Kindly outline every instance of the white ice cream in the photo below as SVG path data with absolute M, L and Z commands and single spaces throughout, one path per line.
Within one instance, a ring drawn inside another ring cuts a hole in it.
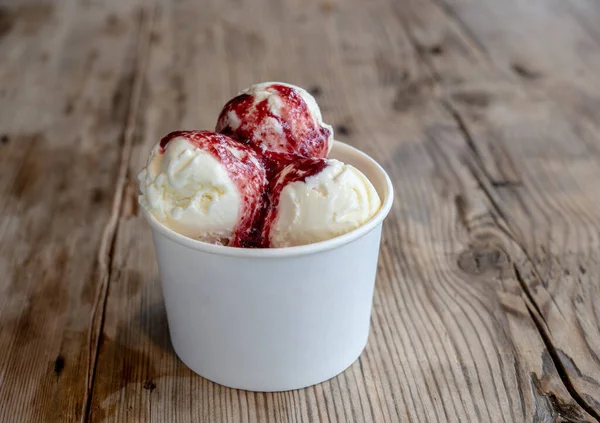
M 277 94 L 266 90 L 273 85 L 279 85 L 286 86 L 293 89 L 298 92 L 306 104 L 311 115 L 315 123 L 330 130 L 331 136 L 330 136 L 333 141 L 333 129 L 331 125 L 326 124 L 323 120 L 320 109 L 314 97 L 309 92 L 302 88 L 291 84 L 280 82 L 265 82 L 250 86 L 238 94 L 247 94 L 254 97 L 254 102 L 258 103 L 263 100 L 268 98 L 268 101 L 270 112 L 276 115 L 280 114 L 279 110 L 281 106 L 281 103 Z
M 208 242 L 217 242 L 231 237 L 237 222 L 241 203 L 241 198 L 236 186 L 221 163 L 209 153 L 195 146 L 185 138 L 179 137 L 169 142 L 165 152 L 161 155 L 159 144 L 153 149 L 146 167 L 139 174 L 141 194 L 139 198 L 139 203 L 170 229 L 192 238 L 202 239 Z
M 333 238 L 358 228 L 372 218 L 381 207 L 381 201 L 375 189 L 366 176 L 353 166 L 331 159 L 326 167 L 319 173 L 308 178 L 303 182 L 292 182 L 283 188 L 279 200 L 277 214 L 270 232 L 270 247 L 288 247 L 308 244 Z M 291 170 L 292 165 L 282 171 L 279 178 L 285 180 L 285 172 Z

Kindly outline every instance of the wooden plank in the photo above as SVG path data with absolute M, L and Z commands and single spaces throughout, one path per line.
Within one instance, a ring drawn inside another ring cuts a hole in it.
M 600 176 L 600 139 L 597 135 L 599 97 L 595 85 L 585 81 L 532 81 L 531 75 L 520 75 L 521 83 L 487 70 L 484 64 L 475 63 L 455 48 L 447 48 L 443 55 L 423 56 L 445 89 L 442 94 L 461 125 L 474 156 L 471 168 L 475 177 L 483 187 L 500 220 L 504 221 L 517 247 L 512 255 L 521 282 L 532 303 L 534 317 L 570 394 L 598 420 L 600 416 L 600 363 L 596 352 L 600 342 L 595 301 L 600 286 L 593 277 L 598 267 L 598 226 L 600 222 L 599 191 L 594 181 Z M 485 37 L 494 28 L 487 25 L 485 34 L 478 24 L 466 31 L 433 2 L 404 2 L 398 13 L 408 15 L 406 21 L 417 45 L 425 43 L 431 27 L 453 39 L 475 37 L 485 51 L 497 51 L 493 56 L 494 63 L 510 63 L 511 55 L 503 41 Z M 530 16 L 525 13 L 514 22 L 508 23 L 517 12 L 509 2 L 486 5 L 480 2 L 474 9 L 494 8 L 496 13 L 474 15 L 474 11 L 458 3 L 453 6 L 460 19 L 470 25 L 471 20 L 495 22 L 497 32 L 506 25 L 536 28 L 553 20 Z M 537 38 L 535 43 L 547 43 L 536 51 L 554 50 L 554 66 L 543 77 L 561 79 L 559 62 L 565 60 L 573 42 L 571 38 L 559 36 L 559 40 Z M 469 67 L 489 84 L 471 84 L 471 78 L 462 84 L 445 84 L 445 75 L 462 72 Z M 567 11 L 565 3 L 547 2 L 528 11 L 552 15 L 552 19 L 560 20 Z M 576 31 L 570 35 L 596 50 L 600 47 L 589 41 L 589 33 Z M 569 26 L 574 15 L 567 14 L 559 31 Z M 479 48 L 472 55 L 487 63 L 488 57 L 477 55 Z M 569 7 L 581 7 L 584 2 L 577 2 Z M 460 44 L 469 49 L 469 41 Z M 504 12 L 500 20 L 498 7 Z
M 600 342 L 595 300 L 599 293 L 600 286 L 594 276 L 598 270 L 600 208 L 597 186 L 592 182 L 600 176 L 600 157 L 587 146 L 573 130 L 567 114 L 552 101 L 537 101 L 525 102 L 521 99 L 516 107 L 515 100 L 496 105 L 482 117 L 488 124 L 486 128 L 471 132 L 476 144 L 480 145 L 490 132 L 505 147 L 505 154 L 519 171 L 519 184 L 510 184 L 489 190 L 489 195 L 523 251 L 516 256 L 523 283 L 540 313 L 540 324 L 563 368 L 566 384 L 573 386 L 573 395 L 596 411 L 595 417 L 600 419 L 600 363 L 596 352 Z M 482 181 L 487 176 L 482 172 L 477 175 Z M 532 122 L 538 129 L 534 134 L 531 130 Z
M 138 16 L 135 2 L 99 1 L 91 2 L 19 2 L 0 7 L 0 185 L 0 270 L 0 421 L 77 421 L 85 416 L 86 402 L 95 360 L 97 329 L 95 314 L 103 305 L 99 300 L 103 267 L 109 259 L 111 235 L 108 225 L 129 100 L 130 85 L 134 64 L 131 59 L 136 45 Z
M 216 1 L 160 3 L 142 95 L 145 107 L 140 115 L 126 183 L 124 188 L 91 411 L 92 421 L 377 421 L 506 421 L 585 421 L 593 419 L 570 396 L 528 310 L 533 308 L 509 260 L 520 252 L 473 172 L 472 165 L 480 165 L 464 138 L 464 131 L 438 92 L 439 83 L 404 32 L 405 21 L 387 1 L 310 4 L 296 0 L 279 3 L 240 1 L 234 5 Z M 211 128 L 222 103 L 242 87 L 261 80 L 285 80 L 308 87 L 317 95 L 327 121 L 333 123 L 340 139 L 362 148 L 384 164 L 396 184 L 397 200 L 385 228 L 370 340 L 364 355 L 347 372 L 321 385 L 298 391 L 268 394 L 237 391 L 215 385 L 194 374 L 175 358 L 169 340 L 149 231 L 136 209 L 136 176 L 152 144 L 172 128 Z M 472 71 L 460 57 L 454 60 L 459 68 L 445 82 L 456 83 L 451 77 L 471 79 L 483 74 Z M 457 32 L 457 46 L 465 57 L 485 55 L 475 48 L 463 48 Z M 503 74 L 483 59 L 481 67 Z
M 498 67 L 526 80 L 552 80 L 556 82 L 580 83 L 598 88 L 596 73 L 600 64 L 600 53 L 592 25 L 583 25 L 580 17 L 582 13 L 598 12 L 588 5 L 584 7 L 585 0 L 536 0 L 524 2 L 519 0 L 511 0 L 496 2 L 491 0 L 476 2 L 457 0 L 434 0 L 446 13 L 449 19 L 462 28 L 464 34 L 469 35 Z M 593 20 L 593 14 L 588 19 Z

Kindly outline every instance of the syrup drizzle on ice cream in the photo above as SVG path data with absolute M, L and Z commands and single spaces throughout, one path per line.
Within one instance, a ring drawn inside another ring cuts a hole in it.
M 304 94 L 299 90 L 283 84 L 271 84 L 269 85 L 260 85 L 260 89 L 250 90 L 237 96 L 228 102 L 221 111 L 216 128 L 217 132 L 224 133 L 244 143 L 256 146 L 268 151 L 294 154 L 306 157 L 312 157 L 323 158 L 327 156 L 332 142 L 332 129 L 321 122 L 321 117 L 314 100 L 308 93 Z M 309 102 L 314 104 L 313 111 L 309 106 Z
M 365 223 L 379 208 L 381 202 L 370 182 L 358 170 L 327 157 L 333 142 L 333 129 L 323 122 L 317 103 L 311 95 L 301 88 L 281 83 L 263 83 L 252 86 L 226 103 L 219 116 L 215 132 L 202 130 L 176 131 L 163 137 L 152 153 L 145 169 L 140 172 L 141 190 L 140 203 L 173 230 L 200 240 L 247 248 L 263 248 L 305 244 L 339 235 Z M 282 217 L 279 209 L 287 210 Z

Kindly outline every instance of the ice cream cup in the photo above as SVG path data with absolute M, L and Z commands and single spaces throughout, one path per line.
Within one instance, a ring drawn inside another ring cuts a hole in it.
M 389 177 L 380 165 L 364 153 L 336 140 L 330 155 L 359 169 L 371 180 L 382 201 L 382 208 L 369 222 L 351 232 L 329 240 L 297 247 L 265 249 L 243 249 L 210 244 L 188 238 L 169 229 L 145 211 L 145 216 L 151 226 L 172 343 L 176 354 L 193 371 L 210 380 L 225 386 L 253 391 L 281 391 L 301 388 L 322 382 L 341 373 L 359 357 L 367 342 L 383 220 L 389 213 L 393 200 L 393 188 Z

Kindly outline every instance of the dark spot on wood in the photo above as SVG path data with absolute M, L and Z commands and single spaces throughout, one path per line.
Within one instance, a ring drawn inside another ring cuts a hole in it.
M 461 194 L 457 194 L 454 199 L 454 201 L 457 212 L 459 223 L 463 226 L 468 230 L 469 226 L 467 212 L 468 207 L 467 200 Z
M 493 246 L 475 246 L 462 252 L 458 258 L 458 267 L 466 273 L 476 276 L 488 273 L 489 272 L 501 272 L 507 269 L 509 260 L 505 252 Z
M 458 102 L 471 106 L 483 108 L 489 106 L 491 99 L 489 94 L 485 92 L 477 91 L 463 91 L 451 94 L 452 99 Z
M 59 354 L 56 359 L 54 363 L 54 372 L 57 377 L 59 377 L 63 370 L 65 366 L 65 360 L 63 356 Z
M 161 39 L 162 39 L 161 34 L 157 31 L 155 31 L 153 30 L 150 35 L 150 41 L 151 43 L 156 44 L 160 43 Z
M 48 52 L 42 52 L 40 56 L 40 60 L 42 63 L 46 63 L 48 61 L 49 57 L 49 56 Z
M 126 29 L 126 25 L 119 17 L 114 14 L 111 14 L 106 17 L 105 30 L 106 34 L 113 36 L 118 36 L 124 33 Z
M 493 187 L 499 188 L 503 188 L 518 187 L 523 186 L 523 183 L 521 181 L 501 180 L 493 180 L 490 182 Z
M 103 189 L 97 187 L 92 190 L 91 200 L 92 204 L 96 205 L 100 203 L 104 200 L 105 197 Z
M 439 55 L 443 54 L 444 50 L 441 44 L 435 44 L 431 46 L 430 46 L 428 50 L 431 55 Z
M 582 266 L 584 265 L 579 265 L 579 270 L 582 275 L 585 275 L 587 271 L 585 267 Z
M 345 136 L 351 135 L 352 131 L 347 125 L 343 124 L 340 124 L 335 127 L 335 132 L 340 135 Z
M 392 104 L 393 111 L 401 112 L 405 112 L 418 106 L 424 103 L 428 92 L 433 82 L 430 78 L 425 78 L 427 79 L 416 80 L 401 86 L 396 90 L 396 94 Z
M 375 54 L 374 63 L 378 78 L 379 83 L 384 86 L 391 85 L 396 86 L 402 84 L 406 84 L 410 76 L 408 71 L 396 63 L 390 60 L 390 58 L 384 53 Z
M 517 63 L 513 63 L 511 66 L 512 70 L 519 76 L 524 79 L 533 80 L 540 78 L 542 76 L 539 72 L 532 70 L 525 66 L 521 64 Z
M 0 7 L 0 37 L 4 36 L 10 32 L 13 26 L 14 22 L 12 14 L 9 10 L 3 7 Z
M 326 0 L 321 3 L 321 11 L 324 13 L 330 13 L 334 11 L 335 9 L 335 7 L 334 0 Z
M 154 381 L 150 380 L 146 380 L 143 385 L 143 389 L 148 390 L 151 392 L 156 389 L 156 384 Z
M 115 120 L 121 120 L 126 118 L 128 110 L 130 97 L 132 92 L 134 79 L 134 73 L 130 73 L 123 76 L 119 81 L 113 93 L 111 103 L 112 107 L 111 112 L 111 118 Z
M 0 136 L 0 143 L 4 145 L 8 144 L 10 141 L 10 137 L 8 135 L 4 134 Z
M 570 274 L 571 274 L 569 269 L 564 269 L 564 275 L 566 276 L 570 276 Z
M 73 101 L 69 99 L 66 103 L 63 109 L 63 113 L 68 116 L 72 114 L 74 110 L 74 106 Z
M 310 94 L 314 96 L 315 97 L 319 97 L 322 93 L 322 88 L 318 85 L 311 85 L 308 90 Z
M 106 21 L 106 26 L 108 27 L 112 27 L 118 25 L 118 21 L 119 21 L 117 16 L 113 14 L 111 14 L 107 16 Z
M 57 191 L 60 193 L 64 192 L 67 188 L 68 185 L 66 180 L 63 177 L 59 183 L 57 187 Z

